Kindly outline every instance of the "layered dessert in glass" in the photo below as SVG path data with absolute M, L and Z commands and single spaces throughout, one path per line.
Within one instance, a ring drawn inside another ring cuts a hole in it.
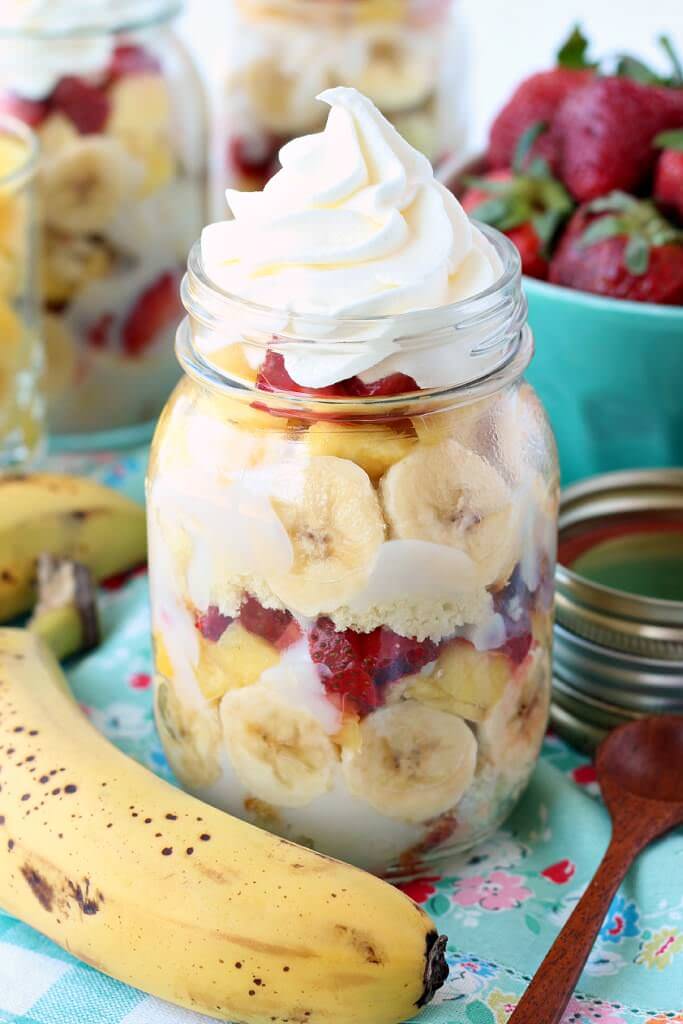
M 87 444 L 94 432 L 133 427 L 155 419 L 178 376 L 172 341 L 183 311 L 177 295 L 188 248 L 206 219 L 205 109 L 201 88 L 190 60 L 168 25 L 179 5 L 169 0 L 96 0 L 37 0 L 29 4 L 6 4 L 0 13 L 0 107 L 32 126 L 40 141 L 41 254 L 40 271 L 47 359 L 47 388 L 51 429 L 60 434 L 76 434 Z
M 37 248 L 35 183 L 37 160 L 37 140 L 22 122 L 7 116 L 0 116 L 0 473 L 24 468 L 42 453 L 44 437 L 44 403 L 42 391 L 43 355 L 38 322 L 39 314 L 36 273 Z
M 234 0 L 226 44 L 226 63 L 222 130 L 217 157 L 228 184 L 241 189 L 260 189 L 278 168 L 278 152 L 284 143 L 302 134 L 320 130 L 325 118 L 315 96 L 324 89 L 339 85 L 353 86 L 364 92 L 395 125 L 403 136 L 435 162 L 463 151 L 466 135 L 467 40 L 459 3 L 452 0 L 329 0 L 323 4 L 312 0 Z
M 331 107 L 324 132 L 292 141 L 280 153 L 282 168 L 261 193 L 227 192 L 233 219 L 209 226 L 191 253 L 182 293 L 188 315 L 178 334 L 177 351 L 186 375 L 162 415 L 154 443 L 148 481 L 150 579 L 156 671 L 155 702 L 158 727 L 168 758 L 181 783 L 205 800 L 300 843 L 378 871 L 413 875 L 447 852 L 466 848 L 496 828 L 527 784 L 547 723 L 558 470 L 553 440 L 541 406 L 522 376 L 532 351 L 517 255 L 509 239 L 471 223 L 458 203 L 435 179 L 429 161 L 406 142 L 368 99 L 352 89 L 336 88 L 320 96 Z

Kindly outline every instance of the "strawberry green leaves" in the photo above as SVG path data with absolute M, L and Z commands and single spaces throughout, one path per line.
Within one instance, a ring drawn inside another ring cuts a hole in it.
M 574 70 L 591 70 L 598 68 L 598 63 L 588 60 L 589 41 L 577 23 L 557 54 L 557 66 Z
M 662 216 L 655 204 L 648 200 L 640 200 L 623 192 L 615 191 L 590 203 L 587 209 L 592 213 L 600 215 L 585 229 L 580 241 L 581 247 L 587 248 L 609 238 L 621 237 L 627 239 L 624 255 L 624 263 L 629 272 L 637 276 L 644 275 L 649 268 L 651 248 L 673 243 L 683 244 L 683 231 L 678 230 Z

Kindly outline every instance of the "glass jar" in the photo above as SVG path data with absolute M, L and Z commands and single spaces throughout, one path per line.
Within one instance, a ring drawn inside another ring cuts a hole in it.
M 0 16 L 0 107 L 29 123 L 39 136 L 42 250 L 40 271 L 47 363 L 47 389 L 50 429 L 85 447 L 143 439 L 178 377 L 172 339 L 182 314 L 178 291 L 188 249 L 207 219 L 205 105 L 200 83 L 188 55 L 172 31 L 171 22 L 179 7 L 175 0 L 117 0 L 87 7 L 77 0 L 32 4 L 33 18 L 5 12 Z
M 42 452 L 44 432 L 44 405 L 42 394 L 43 351 L 39 331 L 39 306 L 36 272 L 37 268 L 35 182 L 37 159 L 37 145 L 35 137 L 23 123 L 3 115 L 0 119 L 0 471 L 24 468 Z
M 226 183 L 241 190 L 260 189 L 278 168 L 278 151 L 283 144 L 297 136 L 321 130 L 325 119 L 325 108 L 315 97 L 327 87 L 342 85 L 358 87 L 394 123 L 401 135 L 435 162 L 464 150 L 466 131 L 466 39 L 459 4 L 448 0 L 336 0 L 322 3 L 305 0 L 234 0 L 233 24 L 227 34 L 229 49 L 224 102 L 224 131 L 220 134 L 222 153 L 217 154 L 218 166 L 226 165 Z
M 148 479 L 149 559 L 156 674 L 156 718 L 164 747 L 179 781 L 203 799 L 283 836 L 375 871 L 414 875 L 439 856 L 471 846 L 500 825 L 526 784 L 539 752 L 548 717 L 558 474 L 554 442 L 539 401 L 521 377 L 533 351 L 516 252 L 504 237 L 486 228 L 505 265 L 504 277 L 486 293 L 445 308 L 371 320 L 334 321 L 314 316 L 292 317 L 233 299 L 210 284 L 194 247 L 182 292 L 189 315 L 180 328 L 176 350 L 186 373 L 157 426 Z M 394 339 L 395 351 L 373 374 L 316 391 L 305 391 L 287 377 L 287 359 L 351 358 L 380 335 Z M 412 360 L 437 359 L 450 376 L 441 387 L 418 392 L 408 373 Z

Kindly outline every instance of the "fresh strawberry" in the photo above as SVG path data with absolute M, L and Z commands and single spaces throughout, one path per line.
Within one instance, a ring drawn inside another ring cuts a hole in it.
M 39 100 L 32 100 L 21 97 L 11 92 L 0 93 L 0 113 L 14 116 L 33 129 L 38 128 L 48 115 L 49 107 L 47 102 Z
M 123 324 L 122 331 L 123 349 L 128 356 L 135 357 L 142 355 L 148 347 L 157 341 L 161 332 L 172 327 L 179 322 L 183 311 L 179 296 L 179 283 L 177 275 L 171 272 L 165 272 L 140 296 Z
M 664 207 L 683 221 L 683 129 L 660 134 L 655 140 L 655 146 L 664 147 L 657 165 L 654 188 L 654 198 Z
M 507 168 L 511 166 L 520 139 L 531 126 L 540 122 L 550 126 L 556 112 L 565 99 L 593 77 L 593 71 L 568 68 L 558 68 L 535 74 L 522 82 L 494 121 L 490 131 L 487 162 L 492 169 Z M 557 154 L 554 134 L 551 130 L 534 141 L 533 156 L 543 156 L 554 171 L 557 165 Z
M 660 132 L 679 126 L 683 118 L 683 90 L 644 84 L 622 77 L 595 78 L 568 96 L 556 114 L 553 125 L 553 134 L 559 142 L 560 176 L 571 193 L 580 201 L 587 201 L 617 190 L 634 193 L 643 185 L 653 168 L 656 158 L 653 141 Z
M 437 645 L 429 639 L 421 641 L 399 635 L 387 627 L 379 627 L 361 638 L 364 665 L 371 674 L 377 687 L 400 678 L 420 671 L 423 667 L 436 659 L 438 651 Z
M 363 663 L 363 635 L 355 633 L 351 630 L 337 631 L 329 618 L 323 617 L 318 619 L 308 635 L 309 650 L 313 661 L 317 666 L 320 679 L 326 691 L 339 705 L 343 710 L 354 711 L 361 715 L 367 714 L 379 705 L 379 695 L 373 683 L 372 676 Z
M 111 332 L 115 322 L 115 318 L 114 314 L 108 313 L 101 316 L 88 327 L 86 333 L 86 339 L 89 346 L 98 349 L 104 349 L 108 347 L 111 341 Z
M 111 83 L 129 75 L 161 73 L 162 69 L 161 65 L 157 58 L 142 46 L 131 44 L 123 44 L 116 47 L 113 53 L 109 69 L 109 79 Z
M 197 612 L 195 615 L 195 626 L 204 638 L 212 642 L 217 642 L 229 626 L 233 621 L 232 617 L 224 615 L 220 612 L 218 606 L 210 605 L 205 612 Z
M 420 390 L 414 378 L 402 373 L 394 373 L 370 383 L 365 383 L 360 377 L 356 376 L 345 382 L 347 394 L 356 397 L 390 397 L 404 394 Z
M 242 603 L 240 610 L 240 622 L 248 631 L 259 636 L 275 646 L 282 650 L 294 643 L 301 637 L 301 630 L 298 624 L 289 611 L 265 608 L 253 597 L 248 595 Z
M 263 135 L 253 136 L 233 136 L 230 140 L 228 146 L 228 168 L 239 175 L 253 179 L 263 187 L 278 169 L 278 154 L 284 140 L 274 136 Z
M 461 200 L 464 209 L 473 216 L 503 231 L 516 244 L 521 257 L 523 274 L 539 278 L 547 278 L 549 264 L 548 249 L 560 225 L 571 213 L 573 204 L 563 185 L 553 178 L 546 161 L 537 156 L 527 163 L 527 157 L 539 135 L 544 132 L 543 122 L 530 127 L 522 136 L 518 144 L 512 169 L 493 171 L 484 176 L 472 179 Z
M 662 216 L 652 202 L 617 192 L 581 207 L 571 220 L 552 261 L 549 278 L 554 283 L 607 296 L 636 301 L 675 305 L 683 303 L 683 234 Z
M 59 81 L 50 98 L 51 109 L 65 115 L 82 134 L 94 134 L 103 131 L 110 112 L 110 101 L 101 89 L 73 76 L 66 76 Z

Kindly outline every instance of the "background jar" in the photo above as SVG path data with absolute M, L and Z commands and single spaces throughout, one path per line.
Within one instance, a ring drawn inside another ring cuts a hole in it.
M 532 772 L 545 730 L 549 703 L 552 583 L 555 557 L 557 473 L 554 445 L 541 407 L 522 376 L 532 351 L 516 255 L 507 241 L 488 231 L 506 265 L 505 276 L 488 293 L 440 310 L 360 321 L 291 316 L 240 302 L 213 288 L 204 276 L 196 246 L 182 292 L 189 315 L 178 335 L 178 354 L 186 373 L 158 425 L 148 478 L 149 556 L 156 673 L 156 717 L 165 751 L 181 783 L 202 798 L 265 828 L 373 870 L 415 875 L 443 854 L 468 847 L 495 829 L 509 812 Z M 376 340 L 378 330 L 396 340 L 391 373 L 369 382 L 361 376 L 315 393 L 295 386 L 287 375 L 297 359 L 347 359 Z M 450 369 L 451 381 L 442 387 L 406 394 L 409 370 L 425 357 Z
M 147 434 L 177 378 L 172 339 L 181 315 L 178 290 L 187 251 L 206 219 L 205 103 L 193 65 L 172 31 L 171 22 L 179 7 L 175 0 L 150 0 L 142 4 L 118 0 L 93 12 L 91 25 L 84 23 L 81 3 L 71 13 L 67 2 L 48 9 L 39 25 L 10 24 L 11 13 L 0 17 L 0 106 L 33 127 L 40 141 L 41 252 L 40 271 L 47 363 L 46 382 L 51 430 L 79 445 L 105 445 Z
M 42 452 L 44 432 L 44 404 L 42 396 L 43 353 L 39 330 L 39 306 L 36 272 L 37 250 L 35 183 L 37 157 L 36 138 L 22 122 L 7 116 L 0 116 L 0 472 L 24 467 Z
M 458 3 L 449 0 L 332 0 L 321 4 L 305 0 L 234 0 L 231 24 L 227 34 L 228 51 L 222 130 L 218 137 L 221 151 L 216 156 L 220 181 L 242 190 L 260 189 L 278 168 L 279 147 L 294 137 L 323 129 L 326 108 L 314 98 L 325 88 L 341 85 L 353 86 L 364 92 L 395 125 L 403 137 L 420 150 L 434 163 L 463 150 L 466 139 L 467 81 L 466 34 Z M 225 206 L 219 197 L 221 216 Z

